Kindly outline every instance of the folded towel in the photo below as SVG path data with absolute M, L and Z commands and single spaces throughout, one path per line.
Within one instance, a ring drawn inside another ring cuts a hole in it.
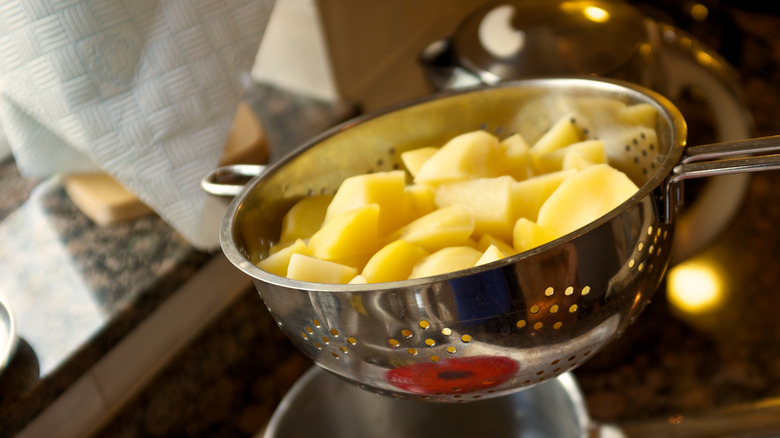
M 200 187 L 200 180 L 218 164 L 275 0 L 6 0 L 0 9 L 0 121 L 17 164 L 24 175 L 38 178 L 64 173 L 99 171 L 106 172 L 150 207 L 195 247 L 208 250 L 218 246 L 217 220 L 210 216 L 214 205 Z

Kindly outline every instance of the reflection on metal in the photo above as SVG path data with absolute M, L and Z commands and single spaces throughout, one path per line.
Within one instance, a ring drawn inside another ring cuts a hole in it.
M 583 9 L 583 13 L 586 18 L 594 22 L 599 23 L 604 23 L 610 19 L 610 14 L 605 10 L 601 8 L 593 6 L 588 6 Z

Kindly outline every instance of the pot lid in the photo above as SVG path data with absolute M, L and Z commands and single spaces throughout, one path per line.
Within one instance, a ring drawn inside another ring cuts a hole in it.
M 487 83 L 494 83 L 500 80 L 547 74 L 591 74 L 614 77 L 614 72 L 626 67 L 632 59 L 652 49 L 651 40 L 644 16 L 632 6 L 621 1 L 547 0 L 497 1 L 472 13 L 459 25 L 451 39 L 454 51 L 461 66 L 479 76 Z

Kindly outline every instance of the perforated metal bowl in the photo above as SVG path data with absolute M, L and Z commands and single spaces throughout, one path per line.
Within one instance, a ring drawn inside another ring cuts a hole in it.
M 261 296 L 275 320 L 292 342 L 319 366 L 364 389 L 398 398 L 427 401 L 458 402 L 483 399 L 511 393 L 561 375 L 587 360 L 634 321 L 652 297 L 667 268 L 681 180 L 692 177 L 778 168 L 778 158 L 718 160 L 750 151 L 776 148 L 777 139 L 685 148 L 686 125 L 678 110 L 665 98 L 649 90 L 626 83 L 588 78 L 537 78 L 440 94 L 353 120 L 321 135 L 247 183 L 229 206 L 221 230 L 222 249 L 233 264 L 252 277 Z M 527 109 L 530 103 L 551 95 L 569 100 L 609 97 L 629 103 L 648 103 L 658 109 L 657 142 L 631 142 L 608 151 L 611 163 L 631 176 L 640 188 L 635 195 L 607 215 L 570 234 L 535 249 L 482 266 L 435 277 L 389 283 L 349 285 L 306 283 L 273 275 L 255 266 L 279 235 L 281 217 L 301 197 L 334 192 L 345 178 L 353 175 L 401 168 L 400 154 L 407 150 L 444 142 L 458 134 L 481 128 L 505 137 L 540 114 Z

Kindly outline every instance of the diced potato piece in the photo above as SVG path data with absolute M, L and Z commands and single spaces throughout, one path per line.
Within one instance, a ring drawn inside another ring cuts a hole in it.
M 550 229 L 561 236 L 573 231 L 597 219 L 627 200 L 639 189 L 625 174 L 605 164 L 599 164 L 584 169 L 567 178 L 550 196 L 540 208 L 537 223 Z
M 435 203 L 435 188 L 431 186 L 423 184 L 412 184 L 407 186 L 405 190 L 407 198 L 409 216 L 408 221 L 410 222 L 416 219 L 434 211 L 437 207 Z
M 473 216 L 475 226 L 474 233 L 478 236 L 485 234 L 491 234 L 500 238 L 511 238 L 514 223 L 512 205 L 512 187 L 516 180 L 509 176 L 502 176 L 493 178 L 482 178 L 462 181 L 443 183 L 437 187 L 435 199 L 436 205 L 440 207 L 446 207 L 454 205 L 462 205 L 469 208 Z
M 585 139 L 580 129 L 576 124 L 577 116 L 575 113 L 569 113 L 558 120 L 531 146 L 530 153 L 535 166 L 539 158 L 556 150 Z
M 512 187 L 512 206 L 514 218 L 526 218 L 532 221 L 536 221 L 538 215 L 538 211 L 546 200 L 557 188 L 565 179 L 575 174 L 576 170 L 565 170 L 536 176 L 523 181 L 515 182 Z
M 514 255 L 516 252 L 513 246 L 501 239 L 499 239 L 489 234 L 485 234 L 481 236 L 477 244 L 476 248 L 483 252 L 487 250 L 490 246 L 495 246 L 500 252 L 506 256 Z
M 333 198 L 333 195 L 315 195 L 317 196 L 306 197 L 296 202 L 290 210 L 285 214 L 282 220 L 280 242 L 292 242 L 298 239 L 306 239 L 312 236 L 322 225 L 324 221 L 327 208 Z
M 615 117 L 617 121 L 627 124 L 638 124 L 650 128 L 655 129 L 657 121 L 657 109 L 650 104 L 644 103 L 625 106 L 617 112 Z
M 479 259 L 475 264 L 475 266 L 478 266 L 502 259 L 506 256 L 494 245 L 490 245 L 485 251 Z
M 440 148 L 431 146 L 432 147 L 425 147 L 407 151 L 401 154 L 401 159 L 408 172 L 414 177 L 418 174 L 420 169 L 427 160 L 437 152 Z
M 257 263 L 257 266 L 266 271 L 279 276 L 286 276 L 290 259 L 293 254 L 297 254 L 310 255 L 310 252 L 305 243 L 300 238 L 294 242 L 275 252 Z
M 563 161 L 562 166 L 563 170 L 574 170 L 579 171 L 596 164 L 604 164 L 602 163 L 598 163 L 593 161 L 588 157 L 584 154 L 577 151 L 572 151 L 566 154 Z
M 513 241 L 514 247 L 517 252 L 523 252 L 542 245 L 555 239 L 561 236 L 551 230 L 525 218 L 521 218 L 516 222 L 514 230 L 514 237 Z
M 373 253 L 379 248 L 378 226 L 379 207 L 376 203 L 365 206 L 343 212 L 330 219 L 309 239 L 308 246 L 313 256 L 326 260 L 332 260 L 347 259 Z
M 291 279 L 319 283 L 346 284 L 358 274 L 355 268 L 301 254 L 293 254 L 290 259 L 287 273 L 287 277 Z
M 570 155 L 579 155 L 591 162 L 595 164 L 607 162 L 604 142 L 601 140 L 586 140 L 574 143 L 539 157 L 535 160 L 537 172 L 548 173 L 563 170 L 563 163 L 566 157 Z
M 479 251 L 469 246 L 450 246 L 435 252 L 419 261 L 414 267 L 410 276 L 411 279 L 420 278 L 448 273 L 467 268 L 473 267 L 483 254 Z
M 467 179 L 497 176 L 499 172 L 498 165 L 498 139 L 490 133 L 479 130 L 459 135 L 451 139 L 423 164 L 414 179 L 414 183 L 437 185 L 443 182 L 462 180 Z
M 502 166 L 502 174 L 506 174 L 513 177 L 517 182 L 528 178 L 533 175 L 533 166 L 530 151 L 530 147 L 518 132 L 508 137 L 499 143 L 499 159 Z
M 410 243 L 403 240 L 397 240 L 381 248 L 367 263 L 361 274 L 367 281 L 372 283 L 398 281 L 407 279 L 410 275 L 413 267 L 420 260 L 430 254 L 419 246 Z
M 349 281 L 348 284 L 367 284 L 368 282 L 365 277 L 359 274 L 358 274 Z
M 467 207 L 460 205 L 454 205 L 436 210 L 416 220 L 392 234 L 391 240 L 404 240 L 410 243 L 418 245 L 430 252 L 449 246 L 463 245 L 474 230 L 474 220 L 471 212 Z
M 406 222 L 406 205 L 404 201 L 405 197 L 406 176 L 404 170 L 391 171 L 357 175 L 344 180 L 337 191 L 326 212 L 325 222 L 338 215 L 349 210 L 371 204 L 379 205 L 379 232 L 383 234 L 398 228 Z

